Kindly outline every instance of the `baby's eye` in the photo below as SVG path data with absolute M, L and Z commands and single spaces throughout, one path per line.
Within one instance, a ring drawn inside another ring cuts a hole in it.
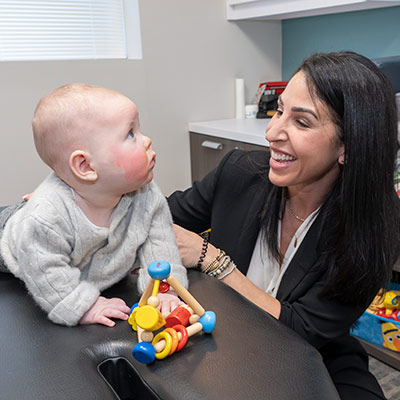
M 131 129 L 128 133 L 127 137 L 130 138 L 134 138 L 134 134 L 132 130 Z

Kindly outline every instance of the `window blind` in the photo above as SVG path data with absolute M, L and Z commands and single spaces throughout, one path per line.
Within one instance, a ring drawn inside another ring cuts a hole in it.
M 125 28 L 123 0 L 4 0 L 0 0 L 0 60 L 43 60 L 127 58 L 127 50 Z

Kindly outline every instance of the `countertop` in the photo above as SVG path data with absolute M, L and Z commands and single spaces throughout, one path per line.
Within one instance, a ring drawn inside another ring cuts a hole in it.
M 254 119 L 229 119 L 189 123 L 189 131 L 192 132 L 221 138 L 234 140 L 258 145 L 267 146 L 269 145 L 265 138 L 265 130 L 270 118 L 266 119 Z

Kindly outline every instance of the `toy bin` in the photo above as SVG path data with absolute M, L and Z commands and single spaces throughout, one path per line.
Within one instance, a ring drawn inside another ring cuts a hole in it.
M 357 321 L 351 330 L 351 334 L 356 337 L 381 347 L 400 353 L 400 322 L 393 319 L 379 316 L 366 311 Z M 400 285 L 391 283 L 389 290 L 400 290 Z

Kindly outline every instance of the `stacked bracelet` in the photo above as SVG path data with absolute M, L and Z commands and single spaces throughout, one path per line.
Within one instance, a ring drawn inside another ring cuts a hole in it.
M 215 268 L 207 273 L 207 274 L 211 276 L 216 277 L 224 271 L 229 265 L 231 261 L 230 257 L 227 254 L 221 261 L 216 268 Z
M 219 254 L 215 260 L 204 269 L 201 271 L 204 273 L 208 273 L 216 268 L 219 264 L 221 260 L 225 255 L 225 253 L 223 250 L 219 250 L 220 253 Z
M 201 269 L 202 262 L 203 262 L 207 252 L 208 246 L 208 235 L 205 235 L 203 238 L 203 240 L 202 251 L 199 259 L 197 264 L 197 268 L 200 269 Z
M 235 263 L 231 260 L 230 256 L 226 254 L 223 250 L 219 250 L 220 252 L 216 259 L 210 264 L 201 271 L 210 276 L 215 277 L 218 279 L 223 279 L 230 274 L 231 274 L 236 267 Z
M 218 276 L 217 275 L 217 279 L 221 280 L 225 278 L 227 276 L 233 272 L 236 267 L 236 264 L 232 261 L 231 261 L 228 268 L 224 271 Z

